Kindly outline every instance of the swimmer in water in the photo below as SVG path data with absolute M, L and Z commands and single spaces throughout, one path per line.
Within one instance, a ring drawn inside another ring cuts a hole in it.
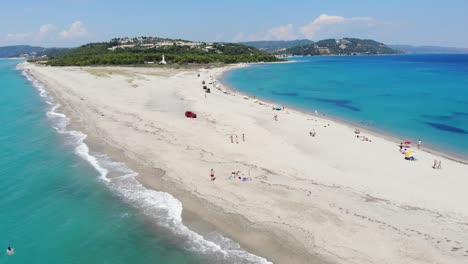
M 9 246 L 6 251 L 7 254 L 9 255 L 13 255 L 15 253 L 13 248 L 12 248 Z

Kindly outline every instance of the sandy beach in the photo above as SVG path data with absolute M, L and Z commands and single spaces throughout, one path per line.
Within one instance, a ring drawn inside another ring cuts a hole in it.
M 468 191 L 468 165 L 413 147 L 417 161 L 406 161 L 396 142 L 375 133 L 361 132 L 357 138 L 353 127 L 317 116 L 293 110 L 273 111 L 270 103 L 261 104 L 225 88 L 216 80 L 226 71 L 240 65 L 206 69 L 157 67 L 139 68 L 127 67 L 49 67 L 25 63 L 22 67 L 46 85 L 46 89 L 62 104 L 61 110 L 71 118 L 72 126 L 88 135 L 88 146 L 103 149 L 111 158 L 124 162 L 139 174 L 138 179 L 145 187 L 170 193 L 182 202 L 184 223 L 202 234 L 207 229 L 216 230 L 238 242 L 248 251 L 277 263 L 468 263 Z M 433 159 L 441 160 L 442 169 L 432 169 Z M 185 118 L 184 111 L 194 111 L 198 118 Z M 211 89 L 211 93 L 205 94 L 202 81 Z M 365 136 L 371 141 L 362 141 Z M 212 168 L 214 177 L 209 176 Z

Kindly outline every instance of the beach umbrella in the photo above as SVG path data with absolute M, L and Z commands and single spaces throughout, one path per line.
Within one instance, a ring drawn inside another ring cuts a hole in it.
M 254 99 L 254 102 L 257 103 L 258 101 L 258 99 Z
M 404 142 L 405 145 L 410 145 L 412 143 L 409 141 Z
M 406 154 L 406 158 L 409 158 L 413 156 L 414 154 L 414 152 L 412 151 L 408 151 Z

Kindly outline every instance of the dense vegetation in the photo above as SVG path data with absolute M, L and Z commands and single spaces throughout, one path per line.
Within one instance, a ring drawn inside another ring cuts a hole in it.
M 400 52 L 389 47 L 382 43 L 372 40 L 352 38 L 346 38 L 342 39 L 328 39 L 315 42 L 308 40 L 276 41 L 264 41 L 244 42 L 244 44 L 258 48 L 272 54 L 281 55 L 296 55 L 300 56 L 311 55 L 342 55 L 365 54 L 395 54 Z
M 375 54 L 397 54 L 402 52 L 392 49 L 384 44 L 373 40 L 350 38 L 338 39 L 340 40 L 332 39 L 328 39 L 319 41 L 313 44 L 308 45 L 289 48 L 279 52 L 285 54 L 298 55 L 355 55 L 364 54 L 368 55 Z
M 358 55 L 363 54 L 367 55 L 376 54 L 397 54 L 402 52 L 392 49 L 384 44 L 373 40 L 350 38 L 338 39 L 340 40 L 332 39 L 328 39 L 319 41 L 313 44 L 308 45 L 289 48 L 279 52 L 283 54 L 298 55 L 302 56 L 305 55 Z
M 115 40 L 108 42 L 87 44 L 77 48 L 62 51 L 49 56 L 48 64 L 54 66 L 77 66 L 100 65 L 127 65 L 142 64 L 150 62 L 157 63 L 161 60 L 163 53 L 168 64 L 187 64 L 191 63 L 200 64 L 215 63 L 270 62 L 279 60 L 275 56 L 264 53 L 255 48 L 246 46 L 241 44 L 227 43 L 200 44 L 199 46 L 193 47 L 174 44 L 160 47 L 147 47 L 143 45 L 137 45 L 127 48 L 117 48 L 112 50 L 117 44 Z

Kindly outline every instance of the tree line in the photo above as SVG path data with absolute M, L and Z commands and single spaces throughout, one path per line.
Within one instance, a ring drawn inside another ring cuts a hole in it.
M 164 53 L 167 62 L 171 64 L 195 64 L 224 63 L 228 64 L 235 63 L 266 62 L 272 62 L 281 60 L 272 55 L 264 53 L 255 48 L 239 44 L 230 43 L 226 44 L 222 43 L 216 43 L 210 46 L 206 45 L 201 45 L 196 47 L 192 47 L 177 45 L 172 45 L 161 47 L 152 48 L 142 47 L 137 45 L 131 48 L 118 48 L 114 50 L 109 50 L 109 48 L 115 46 L 115 42 L 104 42 L 87 44 L 77 48 L 65 50 L 50 55 L 47 64 L 53 66 L 79 66 L 102 65 L 129 65 L 142 64 L 150 62 L 158 63 Z

